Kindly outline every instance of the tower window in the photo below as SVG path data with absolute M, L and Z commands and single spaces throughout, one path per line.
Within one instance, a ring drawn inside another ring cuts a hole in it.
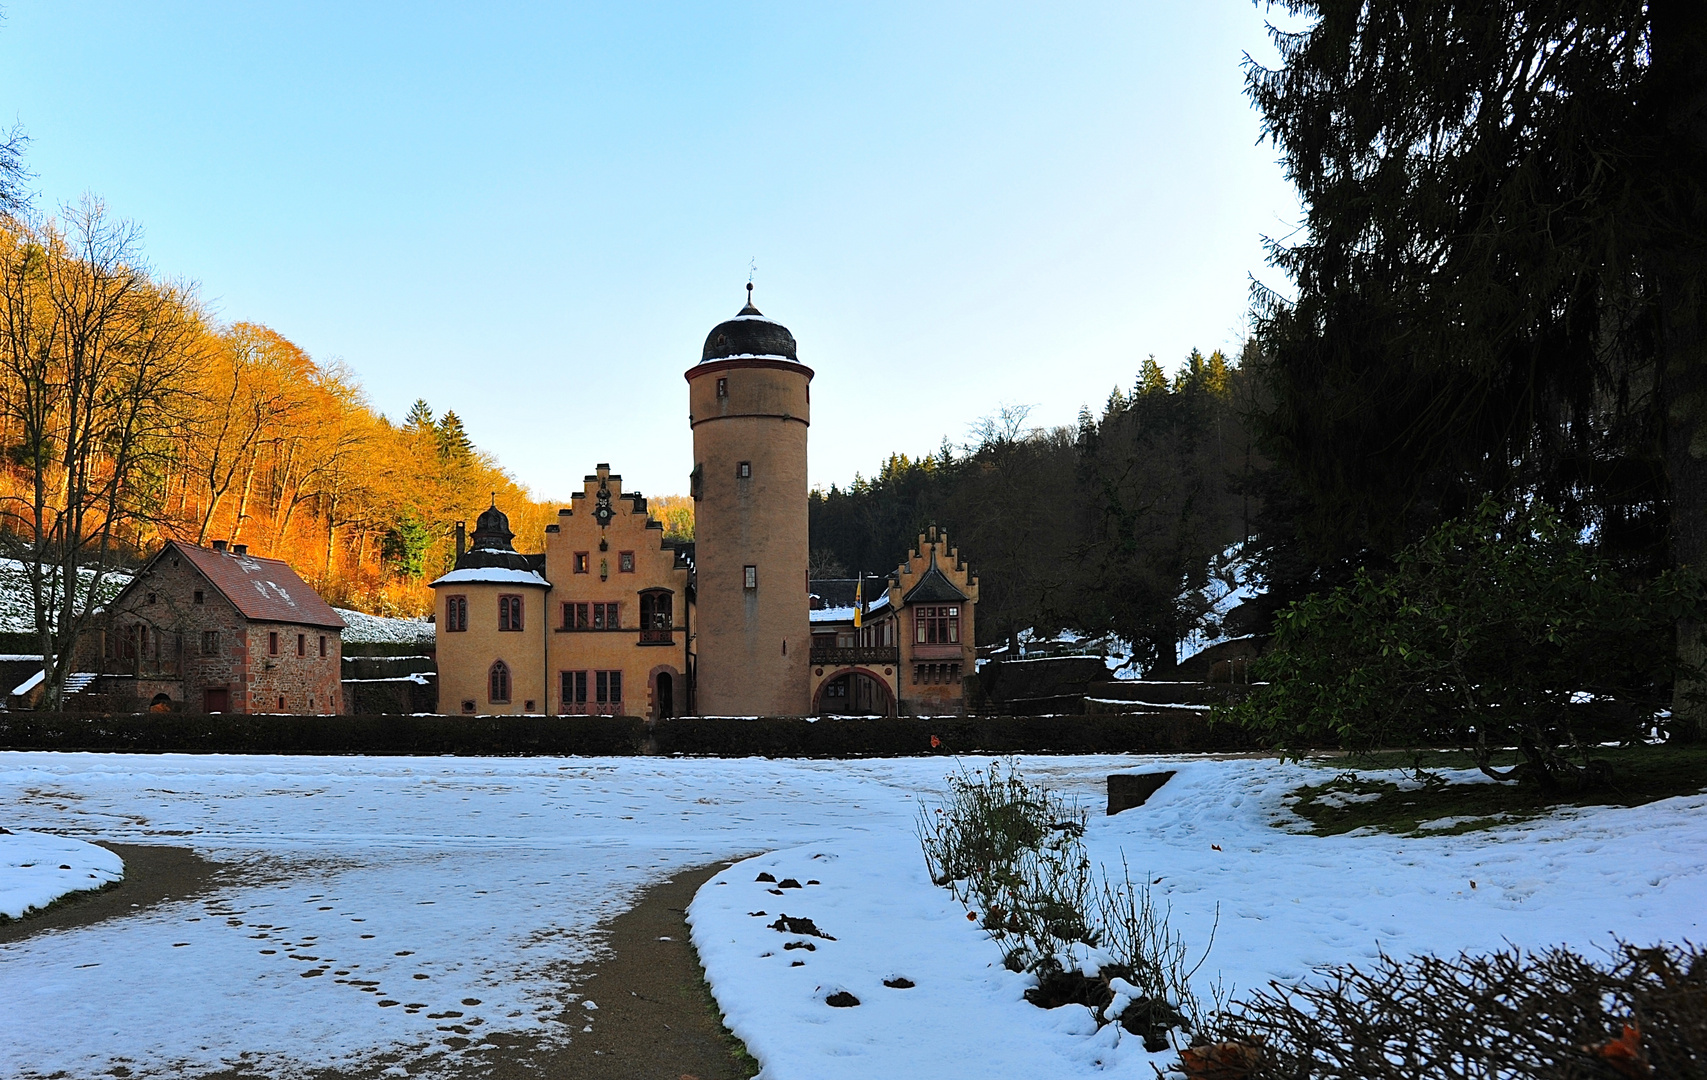
M 268 636 L 268 654 L 275 656 L 279 655 L 279 634 L 275 631 L 271 631 Z
M 467 620 L 468 612 L 467 597 L 463 595 L 454 595 L 446 597 L 446 607 L 445 628 L 447 632 L 466 632 L 468 624 Z
M 507 704 L 510 699 L 510 672 L 506 664 L 501 660 L 495 662 L 489 670 L 489 701 L 494 704 Z
M 325 635 L 320 635 L 318 643 L 319 647 L 319 655 L 323 658 L 327 656 L 327 640 Z
M 747 461 L 740 461 L 737 466 L 736 477 L 739 479 L 750 479 L 752 474 L 751 463 Z
M 727 398 L 728 394 L 727 378 L 721 377 L 717 379 L 716 388 L 716 394 L 718 398 Z
M 298 657 L 306 657 L 306 635 L 300 633 L 296 635 L 296 653 Z
M 743 569 L 743 580 L 744 588 L 748 590 L 756 590 L 757 584 L 757 569 L 755 565 L 746 565 Z
M 499 611 L 498 630 L 503 631 L 521 631 L 523 627 L 523 598 L 519 595 L 499 595 Z

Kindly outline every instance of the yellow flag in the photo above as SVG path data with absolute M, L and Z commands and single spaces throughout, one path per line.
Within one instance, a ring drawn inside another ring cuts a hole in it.
M 856 629 L 862 627 L 863 601 L 863 576 L 861 575 L 856 584 L 855 609 L 853 624 Z

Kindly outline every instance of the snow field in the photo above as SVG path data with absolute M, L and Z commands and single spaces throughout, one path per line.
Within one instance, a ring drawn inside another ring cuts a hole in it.
M 1042 1011 L 1022 1001 L 1025 979 L 1002 969 L 997 948 L 946 892 L 929 884 L 913 827 L 918 799 L 938 800 L 953 762 L 935 757 L 897 760 L 304 758 L 0 753 L 0 800 L 13 827 L 130 843 L 183 845 L 227 865 L 210 894 L 73 930 L 44 932 L 0 949 L 0 1075 L 94 1077 L 122 1065 L 141 1078 L 243 1068 L 279 1076 L 371 1063 L 377 1053 L 400 1054 L 407 1075 L 451 1075 L 492 1035 L 567 1041 L 600 1014 L 577 1008 L 566 966 L 598 956 L 598 928 L 648 886 L 690 866 L 745 859 L 702 888 L 691 906 L 693 932 L 718 1002 L 773 1080 L 813 1077 L 1154 1076 L 1140 1042 L 1110 1026 L 1097 1033 L 1082 1006 Z M 1021 772 L 1092 807 L 1086 843 L 1094 861 L 1148 880 L 1196 959 L 1214 930 L 1214 946 L 1193 984 L 1203 996 L 1218 975 L 1239 990 L 1376 954 L 1566 944 L 1591 952 L 1613 932 L 1635 942 L 1702 940 L 1707 901 L 1707 795 L 1624 809 L 1587 809 L 1455 837 L 1307 836 L 1285 806 L 1286 791 L 1332 774 L 1273 761 L 1099 757 L 1020 759 Z M 1146 806 L 1109 818 L 1100 813 L 1108 773 L 1179 769 Z M 782 914 L 811 920 L 834 940 L 769 928 Z M 859 1006 L 832 1009 L 825 999 L 844 990 Z M 916 983 L 906 990 L 881 985 L 897 975 Z
M 124 864 L 120 857 L 107 849 L 79 840 L 36 832 L 0 830 L 0 916 L 15 920 L 33 909 L 43 908 L 55 901 L 74 892 L 100 888 L 124 877 Z
M 1100 1031 L 1087 1008 L 1043 1010 L 1024 1002 L 1021 995 L 1035 980 L 1004 969 L 995 946 L 946 890 L 932 885 L 911 836 L 898 834 L 789 849 L 740 862 L 703 886 L 688 911 L 694 940 L 727 1024 L 763 1065 L 762 1080 L 788 1077 L 859 1080 L 875 1076 L 927 1078 L 1116 1075 L 1154 1077 L 1144 1063 L 1171 1061 L 1171 1052 L 1148 1056 L 1141 1041 L 1113 1025 Z M 782 915 L 807 919 L 835 940 L 773 928 Z M 799 890 L 754 880 L 760 872 L 803 885 Z M 834 1008 L 826 1002 L 835 993 L 850 993 L 860 1004 Z M 886 986 L 903 978 L 913 986 Z
M 1127 760 L 1129 770 L 1179 770 L 1144 806 L 1109 818 L 1096 806 L 1110 762 L 1059 758 L 1022 760 L 1025 776 L 1083 798 L 1094 810 L 1085 839 L 1092 860 L 1119 879 L 1123 859 L 1134 881 L 1151 881 L 1152 894 L 1185 939 L 1191 963 L 1211 947 L 1192 984 L 1207 1006 L 1216 982 L 1232 992 L 1306 978 L 1316 966 L 1422 953 L 1568 944 L 1593 956 L 1616 935 L 1639 944 L 1702 939 L 1707 895 L 1707 795 L 1679 798 L 1635 808 L 1591 808 L 1456 837 L 1310 836 L 1284 806 L 1288 790 L 1327 778 L 1322 770 L 1261 760 Z M 763 1080 L 883 1076 L 929 1078 L 994 1075 L 1146 1078 L 1175 1059 L 1171 1051 L 1148 1055 L 1139 1039 L 1110 1024 L 1098 1032 L 1091 1011 L 1079 1005 L 1041 1011 L 1021 999 L 1030 980 L 1002 969 L 998 948 L 944 889 L 931 886 L 911 832 L 873 832 L 870 836 L 781 851 L 735 865 L 702 888 L 690 911 L 695 942 L 727 1022 L 764 1064 Z M 780 933 L 769 925 L 778 912 L 811 919 L 836 942 Z M 823 884 L 795 890 L 753 881 L 759 872 Z M 849 990 L 861 1006 L 831 1009 L 824 999 L 837 990 Z M 881 985 L 898 972 L 918 984 L 901 992 Z M 811 942 L 816 950 L 783 950 L 794 940 Z

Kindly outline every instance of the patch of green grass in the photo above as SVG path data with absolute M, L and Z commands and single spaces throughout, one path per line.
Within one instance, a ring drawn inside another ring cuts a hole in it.
M 1611 763 L 1614 775 L 1610 786 L 1582 792 L 1549 793 L 1530 783 L 1452 783 L 1427 771 L 1474 768 L 1469 754 L 1455 751 L 1406 751 L 1353 758 L 1319 759 L 1311 763 L 1346 770 L 1327 782 L 1295 788 L 1290 809 L 1308 822 L 1315 835 L 1335 835 L 1366 828 L 1401 835 L 1452 835 L 1541 816 L 1559 807 L 1604 805 L 1634 806 L 1674 796 L 1696 794 L 1707 789 L 1707 746 L 1638 745 L 1594 749 L 1591 757 Z M 1368 773 L 1392 769 L 1421 770 L 1422 786 L 1400 784 Z M 1515 752 L 1494 763 L 1502 768 L 1516 760 Z M 1442 827 L 1423 829 L 1421 825 L 1444 821 Z
M 722 1013 L 712 993 L 696 948 L 689 937 L 688 945 L 699 971 L 698 984 L 703 1006 L 718 1028 L 722 1040 L 739 1077 L 749 1080 L 760 1072 L 760 1064 L 750 1053 L 744 1042 L 726 1026 Z

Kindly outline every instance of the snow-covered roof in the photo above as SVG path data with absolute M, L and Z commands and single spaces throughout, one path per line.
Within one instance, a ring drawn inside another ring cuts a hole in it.
M 11 690 L 10 695 L 15 696 L 25 695 L 43 683 L 45 676 L 45 670 L 38 670 L 34 674 Z
M 829 607 L 809 611 L 809 622 L 816 623 L 852 622 L 856 609 L 850 605 L 842 607 Z
M 878 598 L 867 605 L 866 614 L 869 615 L 874 614 L 881 610 L 886 609 L 890 606 L 890 596 L 886 589 Z
M 292 623 L 340 629 L 345 625 L 331 607 L 285 561 L 228 550 L 215 550 L 170 540 L 166 547 L 180 552 L 247 620 Z
M 542 587 L 550 587 L 550 583 L 535 571 L 490 567 L 471 567 L 452 571 L 430 583 L 431 587 L 454 584 L 483 583 L 534 585 Z

